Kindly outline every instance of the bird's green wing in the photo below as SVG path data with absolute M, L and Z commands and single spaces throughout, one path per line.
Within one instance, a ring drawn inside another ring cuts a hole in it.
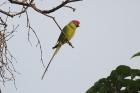
M 63 45 L 66 41 L 65 37 L 66 39 L 66 34 L 68 30 L 68 26 L 65 26 L 62 31 L 64 32 L 61 32 L 61 33 L 58 39 L 58 42 L 61 42 Z

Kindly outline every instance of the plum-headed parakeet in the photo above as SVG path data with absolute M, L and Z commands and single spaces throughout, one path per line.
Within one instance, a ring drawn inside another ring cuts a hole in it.
M 42 80 L 44 78 L 45 74 L 48 69 L 48 68 L 54 57 L 57 53 L 63 44 L 68 43 L 74 35 L 75 32 L 77 27 L 79 27 L 80 22 L 77 20 L 73 20 L 65 26 L 62 31 L 55 46 L 52 48 L 56 50 L 55 51 L 47 66 L 45 69 L 45 70 L 42 76 Z

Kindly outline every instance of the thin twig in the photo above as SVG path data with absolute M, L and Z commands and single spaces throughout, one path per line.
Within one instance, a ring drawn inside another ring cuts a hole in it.
M 32 47 L 32 44 L 30 40 L 30 30 L 29 25 L 30 27 L 30 22 L 29 17 L 27 11 L 25 12 L 26 14 L 26 18 L 28 30 L 28 41 Z
M 37 35 L 35 31 L 31 26 L 30 28 L 36 37 L 38 42 L 36 45 L 37 47 L 39 44 L 40 52 L 40 59 L 43 65 L 44 68 L 45 66 L 43 60 L 43 52 L 40 40 Z
M 5 3 L 6 5 L 6 1 L 4 2 L 1 4 L 0 5 L 1 8 Z
M 7 47 L 7 41 L 9 40 L 5 40 L 8 38 L 15 32 L 18 27 L 18 25 L 15 29 L 13 25 L 13 30 L 10 32 L 5 32 L 7 31 L 6 27 L 7 29 L 7 22 L 6 24 L 8 17 L 6 17 L 5 22 L 0 16 L 0 22 L 2 26 L 3 24 L 3 28 L 0 32 L 0 79 L 2 80 L 0 80 L 3 84 L 4 86 L 5 84 L 5 82 L 8 81 L 13 81 L 14 83 L 15 88 L 17 89 L 15 82 L 15 76 L 14 78 L 15 73 L 17 73 L 17 71 L 15 69 L 13 62 L 16 61 L 15 57 L 11 54 Z
M 5 38 L 9 37 L 9 36 L 15 32 L 16 32 L 16 31 L 19 26 L 18 24 L 14 29 L 14 25 L 13 24 L 13 29 L 10 33 L 5 36 Z M 6 41 L 7 41 L 7 40 L 6 39 Z
M 31 41 L 30 40 L 30 32 L 31 30 L 34 34 L 37 40 L 37 42 L 36 46 L 40 45 L 39 46 L 40 52 L 40 60 L 42 63 L 44 68 L 45 66 L 43 60 L 43 52 L 40 40 L 38 37 L 37 33 L 35 31 L 31 26 L 29 18 L 27 11 L 26 12 L 27 21 L 28 33 L 28 40 L 31 45 L 32 45 Z
M 73 10 L 74 13 L 76 9 L 70 6 L 63 6 L 69 8 Z

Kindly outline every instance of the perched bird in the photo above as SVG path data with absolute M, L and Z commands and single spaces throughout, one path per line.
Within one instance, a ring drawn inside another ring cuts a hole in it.
M 48 69 L 48 68 L 54 57 L 58 52 L 62 45 L 69 42 L 74 35 L 77 27 L 79 27 L 80 22 L 77 20 L 73 20 L 65 26 L 62 31 L 55 46 L 52 48 L 55 49 L 54 53 L 47 66 L 45 69 L 45 70 L 42 76 L 42 80 L 44 78 L 45 74 Z

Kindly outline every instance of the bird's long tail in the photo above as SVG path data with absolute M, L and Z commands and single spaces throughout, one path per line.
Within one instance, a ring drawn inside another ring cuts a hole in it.
M 42 80 L 44 78 L 45 74 L 47 71 L 50 65 L 50 64 L 52 61 L 54 57 L 58 52 L 61 47 L 61 45 L 57 46 L 56 50 L 55 50 L 53 55 L 48 64 L 42 76 Z

